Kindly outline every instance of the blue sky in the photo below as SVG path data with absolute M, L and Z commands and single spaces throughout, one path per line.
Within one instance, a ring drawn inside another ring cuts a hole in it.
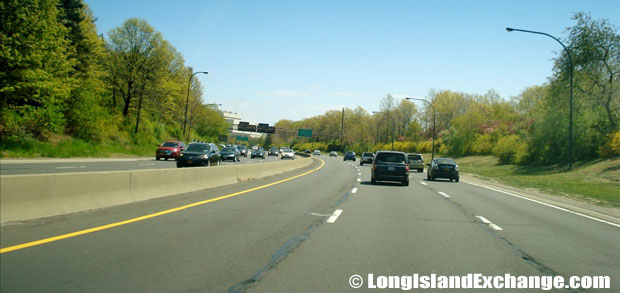
M 517 95 L 526 87 L 544 83 L 552 73 L 553 59 L 562 48 L 553 39 L 537 35 L 505 31 L 505 27 L 542 31 L 560 38 L 566 37 L 565 29 L 575 23 L 571 18 L 575 12 L 588 11 L 594 19 L 607 18 L 614 26 L 620 26 L 620 0 L 566 1 L 553 0 L 523 1 L 488 0 L 474 1 L 322 1 L 173 1 L 149 0 L 145 1 L 85 0 L 95 15 L 99 32 L 105 35 L 131 17 L 143 18 L 183 54 L 186 64 L 196 71 L 209 71 L 209 76 L 197 75 L 204 87 L 206 103 L 223 103 L 222 109 L 239 113 L 245 121 L 273 123 L 281 119 L 297 120 L 321 114 L 328 110 L 361 106 L 370 111 L 379 109 L 379 100 L 389 93 L 397 97 L 425 97 L 432 88 L 482 94 L 493 88 L 505 99 Z

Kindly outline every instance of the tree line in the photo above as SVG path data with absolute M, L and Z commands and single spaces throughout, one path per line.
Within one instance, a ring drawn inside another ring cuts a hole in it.
M 396 150 L 411 152 L 430 152 L 433 130 L 437 133 L 436 146 L 439 153 L 454 156 L 479 155 L 496 155 L 503 163 L 530 164 L 552 164 L 566 162 L 568 157 L 569 87 L 570 66 L 565 52 L 561 52 L 554 59 L 553 73 L 544 84 L 528 87 L 517 96 L 505 100 L 493 89 L 484 94 L 474 94 L 442 90 L 431 90 L 425 98 L 436 109 L 436 126 L 433 125 L 433 110 L 425 103 L 419 108 L 409 100 L 396 100 L 389 94 L 380 100 L 380 113 L 370 113 L 361 107 L 330 111 L 324 114 L 298 121 L 282 120 L 276 123 L 277 129 L 281 129 L 273 139 L 274 143 L 293 145 L 303 149 L 314 147 L 324 150 L 351 150 L 361 152 L 392 148 L 392 138 Z M 616 156 L 620 154 L 620 132 L 618 122 L 620 110 L 620 37 L 617 27 L 612 26 L 606 19 L 595 20 L 587 13 L 576 13 L 573 18 L 576 24 L 566 29 L 568 36 L 564 41 L 571 53 L 574 71 L 574 148 L 573 157 L 577 160 L 590 160 L 601 157 Z M 298 138 L 293 130 L 300 128 L 314 129 L 316 135 L 311 139 Z
M 18 142 L 30 139 L 47 140 L 57 135 L 71 137 L 94 143 L 151 144 L 167 139 L 182 139 L 182 133 L 189 78 L 194 70 L 186 65 L 182 55 L 157 31 L 144 20 L 132 18 L 112 30 L 105 36 L 97 34 L 94 16 L 83 0 L 7 0 L 0 2 L 0 139 L 4 142 Z M 227 134 L 228 127 L 217 108 L 202 102 L 203 88 L 195 77 L 190 84 L 188 126 L 194 139 L 215 140 L 219 134 Z

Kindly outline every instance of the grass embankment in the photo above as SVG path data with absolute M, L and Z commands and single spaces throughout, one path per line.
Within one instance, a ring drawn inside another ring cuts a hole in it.
M 520 188 L 533 188 L 549 194 L 564 196 L 604 206 L 620 207 L 620 158 L 602 159 L 574 164 L 572 170 L 567 171 L 565 166 L 532 166 L 500 165 L 496 157 L 488 156 L 471 156 L 456 159 L 461 172 L 473 174 L 493 179 L 504 184 Z
M 55 141 L 45 142 L 34 140 L 34 139 L 11 143 L 3 142 L 0 143 L 0 157 L 5 158 L 28 158 L 49 157 L 60 158 L 83 157 L 124 157 L 147 156 L 153 156 L 156 149 L 156 144 L 140 144 L 112 142 L 95 144 L 68 137 L 64 137 Z

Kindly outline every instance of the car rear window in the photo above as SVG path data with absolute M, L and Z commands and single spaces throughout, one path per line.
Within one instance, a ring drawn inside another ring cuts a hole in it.
M 234 152 L 235 150 L 235 148 L 231 147 L 227 147 L 223 149 L 222 148 L 222 152 Z
M 455 161 L 451 159 L 437 159 L 437 164 L 443 164 L 456 165 Z
M 381 153 L 377 155 L 376 161 L 380 163 L 406 163 L 406 158 L 404 154 L 392 153 Z
M 422 159 L 421 155 L 408 155 L 408 159 L 411 160 L 422 160 Z
M 175 149 L 178 145 L 178 143 L 172 142 L 166 142 L 161 146 L 166 147 L 175 147 Z
M 372 157 L 375 155 L 372 153 L 363 153 L 363 155 L 361 156 L 366 157 Z

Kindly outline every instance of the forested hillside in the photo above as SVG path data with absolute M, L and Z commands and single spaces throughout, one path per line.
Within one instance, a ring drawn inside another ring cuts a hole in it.
M 182 55 L 157 30 L 141 19 L 129 19 L 105 35 L 98 35 L 93 14 L 82 0 L 9 0 L 0 2 L 0 128 L 1 150 L 24 150 L 43 143 L 53 147 L 64 142 L 65 148 L 73 145 L 114 146 L 118 149 L 136 153 L 141 148 L 153 150 L 154 145 L 166 139 L 181 139 L 183 128 L 188 82 L 193 71 L 185 62 Z M 190 86 L 187 126 L 193 139 L 213 140 L 217 135 L 227 133 L 227 125 L 216 108 L 202 102 L 203 89 L 197 78 L 193 78 Z

